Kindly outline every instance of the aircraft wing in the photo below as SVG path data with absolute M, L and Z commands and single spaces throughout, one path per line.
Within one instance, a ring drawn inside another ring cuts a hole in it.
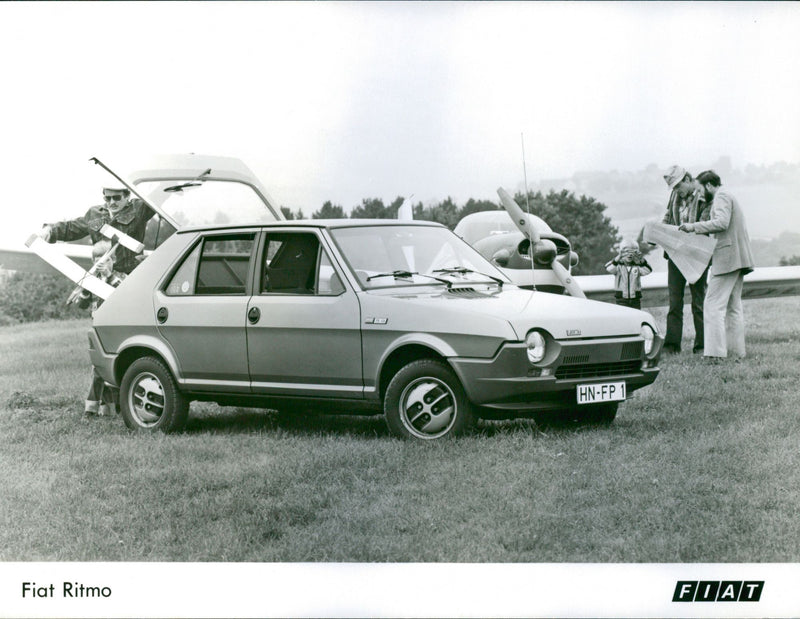
M 800 266 L 788 266 L 784 267 L 767 267 L 757 268 L 752 272 L 745 276 L 742 298 L 747 300 L 752 299 L 800 295 Z M 642 307 L 668 306 L 667 272 L 654 272 L 642 278 Z M 614 275 L 573 276 L 588 298 L 614 303 Z M 683 302 L 688 304 L 691 300 L 691 295 L 687 289 Z
M 95 276 L 92 270 L 88 271 L 80 266 L 70 258 L 35 234 L 27 240 L 26 245 L 41 258 L 58 271 L 76 283 L 82 288 L 103 299 L 107 299 L 114 290 L 113 286 Z
M 615 302 L 614 274 L 604 274 L 602 275 L 573 276 L 588 298 L 608 302 Z M 654 272 L 642 278 L 642 307 L 655 307 L 668 305 L 667 272 Z M 687 294 L 685 298 L 686 303 L 691 300 L 691 295 Z
M 743 299 L 749 299 L 773 297 L 800 295 L 800 266 L 785 266 L 783 267 L 768 267 L 758 268 L 744 277 Z
M 45 274 L 59 273 L 60 271 L 42 259 L 40 255 L 23 245 L 22 247 L 0 247 L 0 268 L 7 270 Z M 92 246 L 58 242 L 51 246 L 53 250 L 62 254 L 86 270 L 90 269 L 93 263 L 92 258 Z

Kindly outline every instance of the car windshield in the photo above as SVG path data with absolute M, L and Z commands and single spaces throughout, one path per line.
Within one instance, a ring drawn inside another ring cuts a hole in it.
M 364 288 L 378 288 L 417 285 L 444 285 L 448 283 L 509 282 L 507 278 L 477 252 L 446 228 L 422 226 L 377 226 L 336 228 L 330 233 Z
M 181 227 L 191 226 L 270 222 L 276 219 L 252 186 L 240 182 L 211 180 L 172 180 L 164 181 L 144 181 L 136 185 L 136 189 L 146 198 L 160 208 Z

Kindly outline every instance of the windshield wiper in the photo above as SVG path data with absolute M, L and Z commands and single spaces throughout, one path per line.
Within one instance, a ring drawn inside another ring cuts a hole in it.
M 201 186 L 205 180 L 204 177 L 209 175 L 212 171 L 210 167 L 203 172 L 199 175 L 190 181 L 171 186 L 164 189 L 165 192 L 182 192 L 184 188 L 194 187 Z
M 163 190 L 166 192 L 182 192 L 184 188 L 195 187 L 200 186 L 204 183 L 200 182 L 186 182 L 184 183 L 168 187 Z
M 486 277 L 497 283 L 501 289 L 505 282 L 499 278 L 485 273 L 480 272 L 464 267 L 451 267 L 449 268 L 444 268 L 436 269 L 432 272 L 438 273 L 455 274 L 462 274 L 472 273 Z
M 409 278 L 414 275 L 419 273 L 401 270 L 394 270 L 396 271 L 386 273 L 382 273 L 374 275 L 368 277 L 366 281 L 370 281 L 377 278 L 388 277 L 394 277 L 395 279 L 402 278 Z
M 388 277 L 393 277 L 396 279 L 405 279 L 410 278 L 415 275 L 419 275 L 433 279 L 450 287 L 452 282 L 432 275 L 422 274 L 418 272 L 412 272 L 405 270 L 396 270 L 392 272 L 376 274 L 368 277 L 366 281 L 370 281 L 377 278 Z

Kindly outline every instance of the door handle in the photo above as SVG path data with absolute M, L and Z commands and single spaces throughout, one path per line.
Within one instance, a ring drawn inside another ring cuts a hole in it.
M 256 307 L 252 307 L 248 312 L 248 320 L 252 325 L 258 322 L 260 318 L 260 313 L 261 315 L 260 309 Z

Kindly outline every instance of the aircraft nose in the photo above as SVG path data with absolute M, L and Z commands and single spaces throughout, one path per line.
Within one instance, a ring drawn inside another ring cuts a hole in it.
M 548 239 L 541 239 L 533 245 L 533 258 L 536 263 L 543 266 L 547 266 L 553 263 L 557 255 L 557 251 L 555 243 Z

